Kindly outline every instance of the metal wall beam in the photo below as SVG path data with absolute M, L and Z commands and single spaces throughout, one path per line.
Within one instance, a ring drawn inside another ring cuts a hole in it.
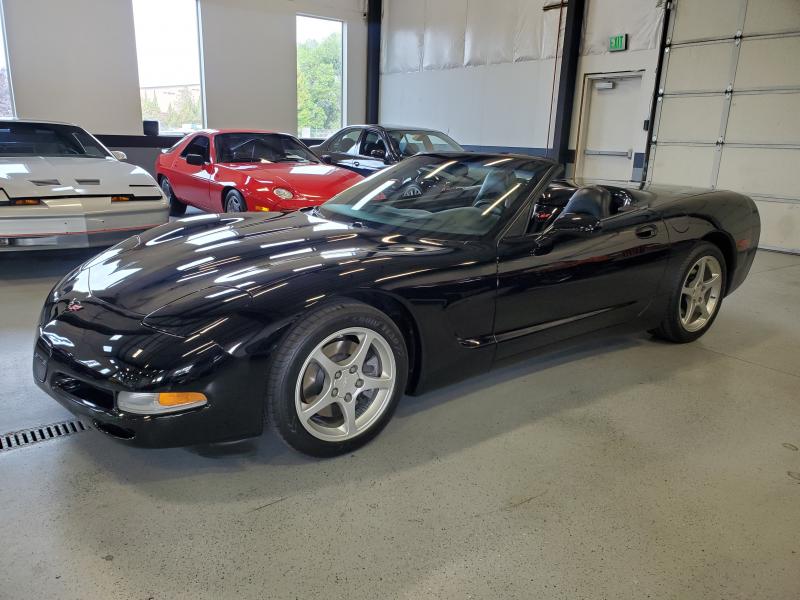
M 381 35 L 382 7 L 382 0 L 368 0 L 367 9 L 367 59 L 366 96 L 366 123 L 378 123 L 379 117 L 380 71 Z
M 560 71 L 551 157 L 565 166 L 569 157 L 569 141 L 575 95 L 577 71 L 585 4 L 585 0 L 569 0 L 567 8 L 561 66 Z

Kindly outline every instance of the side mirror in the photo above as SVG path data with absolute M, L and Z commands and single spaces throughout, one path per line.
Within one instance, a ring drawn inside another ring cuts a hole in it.
M 564 213 L 557 218 L 552 225 L 552 231 L 578 235 L 587 235 L 593 233 L 601 228 L 601 221 L 596 216 L 585 213 Z
M 375 158 L 381 159 L 385 159 L 386 158 L 386 154 L 385 150 L 377 149 L 375 149 L 370 152 L 371 156 Z
M 202 155 L 198 154 L 187 154 L 185 158 L 188 165 L 200 166 L 204 165 L 206 161 Z
M 320 159 L 325 163 L 328 164 L 332 164 L 332 158 L 330 154 L 324 154 L 320 155 Z
M 127 160 L 127 156 L 125 152 L 116 150 L 110 152 L 118 161 L 123 161 Z

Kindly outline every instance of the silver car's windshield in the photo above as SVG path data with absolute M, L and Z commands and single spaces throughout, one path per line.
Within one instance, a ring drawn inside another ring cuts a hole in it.
M 105 158 L 110 155 L 97 140 L 81 128 L 72 125 L 18 122 L 0 122 L 0 157 L 5 156 L 17 157 L 22 156 L 61 156 L 95 158 Z
M 541 159 L 491 155 L 449 155 L 445 153 L 414 156 L 378 173 L 334 197 L 319 209 L 320 215 L 335 220 L 345 220 L 383 229 L 453 238 L 480 238 L 513 215 L 519 202 L 543 179 L 552 164 Z

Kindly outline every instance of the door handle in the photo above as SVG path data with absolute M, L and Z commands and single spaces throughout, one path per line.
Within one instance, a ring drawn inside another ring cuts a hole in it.
M 360 166 L 360 162 L 358 161 L 354 161 L 353 165 L 357 167 Z
M 650 224 L 652 225 L 645 225 L 637 228 L 635 233 L 637 237 L 646 239 L 647 238 L 655 237 L 657 233 L 657 226 Z

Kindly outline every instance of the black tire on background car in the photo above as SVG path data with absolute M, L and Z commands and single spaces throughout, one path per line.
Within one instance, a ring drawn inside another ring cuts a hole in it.
M 225 212 L 245 212 L 248 210 L 246 202 L 243 196 L 238 190 L 232 189 L 227 192 L 224 199 L 223 207 Z
M 393 321 L 381 311 L 360 302 L 347 300 L 324 305 L 301 319 L 285 336 L 269 369 L 267 386 L 266 417 L 287 444 L 300 452 L 319 457 L 330 457 L 351 451 L 365 444 L 379 433 L 390 419 L 405 388 L 408 369 L 407 350 L 403 336 Z
M 650 332 L 658 337 L 676 343 L 692 342 L 704 334 L 711 326 L 719 313 L 727 283 L 727 275 L 725 259 L 718 247 L 708 242 L 698 242 L 676 273 L 672 282 L 669 282 L 671 289 L 667 312 L 658 328 Z
M 168 179 L 165 177 L 161 178 L 160 186 L 164 194 L 168 200 L 170 209 L 169 214 L 176 217 L 184 215 L 187 209 L 186 204 L 179 200 L 175 194 Z

